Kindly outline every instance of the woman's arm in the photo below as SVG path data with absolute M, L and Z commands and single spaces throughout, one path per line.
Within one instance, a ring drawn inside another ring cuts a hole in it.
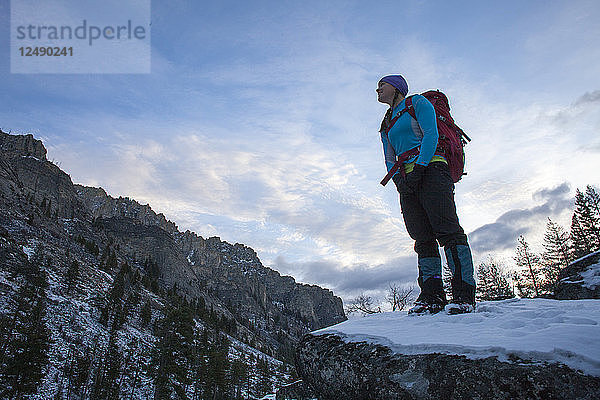
M 427 166 L 436 152 L 439 137 L 438 133 L 436 116 L 434 107 L 426 98 L 420 95 L 415 95 L 412 100 L 417 120 L 423 132 L 423 136 L 419 155 L 415 163 Z

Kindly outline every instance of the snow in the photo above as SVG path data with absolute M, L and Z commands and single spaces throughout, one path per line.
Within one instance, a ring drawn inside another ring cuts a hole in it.
M 21 158 L 27 158 L 36 160 L 40 162 L 42 162 L 44 161 L 34 156 L 30 155 L 22 155 Z
M 192 260 L 192 258 L 195 254 L 195 250 L 192 249 L 190 253 L 188 254 L 187 259 L 188 263 L 193 266 L 195 265 L 195 261 Z
M 568 265 L 572 265 L 577 263 L 587 258 L 592 257 L 596 255 L 600 254 L 600 250 L 597 251 L 589 254 L 588 254 L 577 259 L 569 263 L 571 264 Z
M 571 284 L 579 284 L 583 287 L 593 290 L 600 285 L 600 263 L 596 263 L 589 266 L 583 271 L 578 274 L 581 279 L 572 280 L 571 281 L 572 277 L 567 277 L 562 279 L 561 282 Z M 580 260 L 584 259 L 597 254 L 600 252 L 597 252 L 581 258 Z
M 313 332 L 314 335 L 333 333 L 338 334 L 347 342 L 367 342 L 386 346 L 396 353 L 410 355 L 436 353 L 455 355 L 464 355 L 472 359 L 494 357 L 503 362 L 556 363 L 563 364 L 589 375 L 600 376 L 600 300 L 511 299 L 502 301 L 481 302 L 474 313 L 458 315 L 439 314 L 419 316 L 409 315 L 405 312 L 388 312 L 351 320 Z
M 582 286 L 593 290 L 600 285 L 600 263 L 596 264 L 590 266 L 584 271 L 579 274 L 583 279 L 583 282 Z
M 31 246 L 25 245 L 22 246 L 23 251 L 27 256 L 30 261 L 35 252 L 35 245 Z

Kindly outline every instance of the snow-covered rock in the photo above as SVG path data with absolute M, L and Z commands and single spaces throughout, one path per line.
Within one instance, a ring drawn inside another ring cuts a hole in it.
M 448 399 L 471 398 L 489 399 L 504 398 L 518 399 L 541 398 L 584 399 L 598 398 L 600 385 L 600 300 L 563 301 L 544 299 L 513 299 L 504 301 L 479 303 L 476 313 L 451 316 L 443 313 L 429 316 L 409 316 L 403 312 L 377 314 L 349 321 L 305 335 L 298 348 L 297 368 L 301 377 L 317 390 L 321 399 L 335 398 L 354 399 Z
M 561 271 L 559 275 L 555 291 L 555 298 L 562 300 L 573 299 L 600 299 L 600 250 L 579 259 L 573 262 L 566 268 Z

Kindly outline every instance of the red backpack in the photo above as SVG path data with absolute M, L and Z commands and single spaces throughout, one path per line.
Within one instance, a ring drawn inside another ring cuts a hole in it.
M 433 105 L 435 110 L 439 137 L 436 153 L 444 156 L 448 163 L 451 176 L 454 183 L 458 182 L 465 173 L 464 168 L 465 158 L 464 147 L 471 139 L 455 123 L 450 113 L 450 107 L 446 95 L 438 90 L 431 90 L 421 94 Z M 388 182 L 405 160 L 418 153 L 418 148 L 409 150 L 409 151 L 398 156 L 398 161 L 394 167 L 381 183 L 384 185 Z M 416 114 L 412 102 L 412 96 L 406 98 L 405 105 L 405 109 L 400 112 L 398 117 L 407 112 L 416 120 Z M 395 118 L 388 126 L 387 130 L 391 129 Z

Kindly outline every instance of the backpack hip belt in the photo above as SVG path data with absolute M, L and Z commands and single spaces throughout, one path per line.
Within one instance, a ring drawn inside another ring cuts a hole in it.
M 399 171 L 403 177 L 406 175 L 404 168 L 400 168 L 408 159 L 419 154 L 420 152 L 420 145 L 403 153 L 397 156 L 397 160 L 389 171 L 380 183 L 381 185 L 386 186 L 389 181 Z M 443 156 L 445 155 L 445 151 L 442 147 L 438 146 L 436 150 L 434 155 Z

